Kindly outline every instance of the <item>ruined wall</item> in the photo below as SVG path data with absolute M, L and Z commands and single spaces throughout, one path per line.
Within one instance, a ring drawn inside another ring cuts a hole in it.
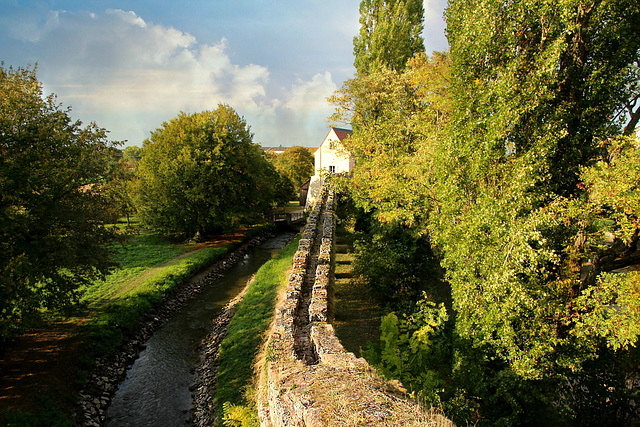
M 345 350 L 336 336 L 330 321 L 330 305 L 334 231 L 335 227 L 333 194 L 324 188 L 312 211 L 293 260 L 293 266 L 282 302 L 277 309 L 267 348 L 265 373 L 262 386 L 264 397 L 258 401 L 261 426 L 283 427 L 288 426 L 367 425 L 450 425 L 449 421 L 440 416 L 426 415 L 416 403 L 407 399 L 395 388 L 378 378 L 366 361 Z

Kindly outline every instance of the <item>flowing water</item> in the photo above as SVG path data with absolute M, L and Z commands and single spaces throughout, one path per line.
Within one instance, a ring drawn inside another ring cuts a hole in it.
M 201 290 L 199 296 L 188 301 L 172 317 L 165 325 L 156 331 L 146 344 L 146 349 L 142 351 L 132 366 L 128 369 L 126 378 L 119 387 L 107 411 L 105 425 L 110 426 L 177 426 L 189 424 L 192 397 L 189 387 L 194 380 L 193 371 L 199 361 L 199 344 L 206 336 L 215 317 L 224 305 L 232 299 L 242 289 L 249 278 L 254 273 L 294 236 L 290 234 L 283 234 L 265 242 L 252 250 L 234 266 L 224 272 L 222 277 L 216 279 Z

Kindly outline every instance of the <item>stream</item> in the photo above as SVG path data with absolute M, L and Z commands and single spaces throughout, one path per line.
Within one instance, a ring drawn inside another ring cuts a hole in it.
M 189 387 L 194 382 L 194 370 L 200 359 L 200 344 L 210 330 L 212 322 L 223 306 L 242 290 L 247 281 L 264 263 L 270 259 L 294 237 L 295 233 L 286 233 L 268 240 L 253 249 L 220 277 L 214 279 L 200 290 L 198 297 L 190 299 L 173 315 L 171 319 L 155 332 L 147 342 L 146 346 L 134 363 L 127 371 L 126 379 L 121 383 L 107 411 L 104 426 L 177 426 L 190 424 L 192 397 Z

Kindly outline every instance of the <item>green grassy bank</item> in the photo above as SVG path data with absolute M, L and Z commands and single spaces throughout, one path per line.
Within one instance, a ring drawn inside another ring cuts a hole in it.
M 48 313 L 48 323 L 39 328 L 42 332 L 68 337 L 60 341 L 66 344 L 56 352 L 56 360 L 44 349 L 35 344 L 29 349 L 30 357 L 42 351 L 42 360 L 48 359 L 46 375 L 42 376 L 42 383 L 35 393 L 30 390 L 16 391 L 18 404 L 4 403 L 0 407 L 0 426 L 73 425 L 66 415 L 73 408 L 77 393 L 82 386 L 95 359 L 113 349 L 136 324 L 168 294 L 173 292 L 178 284 L 186 280 L 238 245 L 265 230 L 265 226 L 258 226 L 236 234 L 222 243 L 213 241 L 202 244 L 173 242 L 143 229 L 127 238 L 125 242 L 114 247 L 116 260 L 120 266 L 103 280 L 97 280 L 84 290 L 80 307 L 74 315 L 66 318 L 56 313 Z M 63 359 L 65 365 L 74 367 L 75 372 L 62 371 L 57 367 Z M 19 381 L 12 388 L 21 388 Z M 23 375 L 32 375 L 26 370 Z M 20 339 L 28 340 L 27 336 Z
M 294 240 L 275 257 L 263 265 L 257 273 L 229 326 L 227 334 L 220 347 L 220 362 L 215 399 L 218 414 L 226 413 L 237 421 L 251 419 L 248 425 L 256 421 L 255 406 L 251 394 L 253 387 L 254 371 L 253 366 L 274 313 L 277 295 L 282 286 L 286 286 L 288 275 L 299 241 L 299 237 Z M 229 422 L 229 425 L 240 425 Z M 226 411 L 222 411 L 225 404 Z

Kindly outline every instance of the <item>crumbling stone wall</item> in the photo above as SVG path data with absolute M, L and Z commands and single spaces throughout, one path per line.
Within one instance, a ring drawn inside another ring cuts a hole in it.
M 277 308 L 267 347 L 266 364 L 262 387 L 265 397 L 258 402 L 260 422 L 262 426 L 282 427 L 287 426 L 372 425 L 450 425 L 449 421 L 440 416 L 428 415 L 415 403 L 377 377 L 366 361 L 345 350 L 335 334 L 330 316 L 331 282 L 335 226 L 333 193 L 323 188 L 320 196 L 311 212 L 293 260 L 293 266 L 281 304 Z M 308 310 L 302 308 L 305 282 L 308 266 L 317 263 Z M 316 356 L 314 364 L 296 355 L 296 340 L 310 340 Z M 296 318 L 301 312 L 308 313 L 308 320 L 311 324 L 309 337 L 299 336 L 295 326 Z M 318 243 L 320 247 L 316 254 L 313 249 Z

